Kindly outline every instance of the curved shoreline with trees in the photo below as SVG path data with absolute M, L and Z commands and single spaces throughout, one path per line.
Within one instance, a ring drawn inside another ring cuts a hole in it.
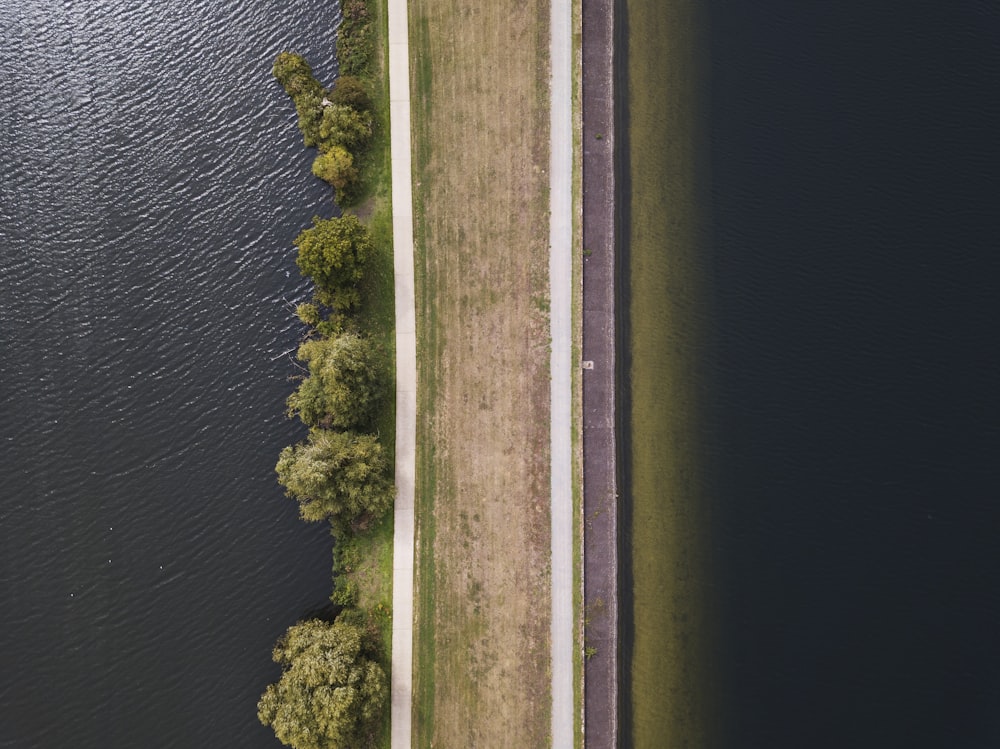
M 317 148 L 311 174 L 333 186 L 337 206 L 356 211 L 332 218 L 317 218 L 296 237 L 297 266 L 315 286 L 311 300 L 299 304 L 295 313 L 306 329 L 296 355 L 303 373 L 286 401 L 288 417 L 298 417 L 309 431 L 305 439 L 282 450 L 276 465 L 277 477 L 287 496 L 298 501 L 302 520 L 329 523 L 335 539 L 332 602 L 337 612 L 332 622 L 316 618 L 296 623 L 276 644 L 272 658 L 284 668 L 279 681 L 268 686 L 258 704 L 258 717 L 286 745 L 299 749 L 335 749 L 339 747 L 387 746 L 389 678 L 391 560 L 392 513 L 395 491 L 393 481 L 392 344 L 392 289 L 383 280 L 386 256 L 391 269 L 391 210 L 388 206 L 387 102 L 376 45 L 384 17 L 379 0 L 343 0 L 343 21 L 337 36 L 338 77 L 330 89 L 323 87 L 302 55 L 281 51 L 271 71 L 294 103 L 305 147 Z

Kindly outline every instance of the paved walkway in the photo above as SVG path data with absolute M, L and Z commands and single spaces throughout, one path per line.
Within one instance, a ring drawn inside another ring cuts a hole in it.
M 584 639 L 597 653 L 585 661 L 585 734 L 588 749 L 612 749 L 618 746 L 618 673 L 620 668 L 618 634 L 618 504 L 616 410 L 616 371 L 623 363 L 616 350 L 616 269 L 620 260 L 615 236 L 616 212 L 624 209 L 616 204 L 617 184 L 615 150 L 622 147 L 614 109 L 616 86 L 625 93 L 626 81 L 615 76 L 614 57 L 617 36 L 626 29 L 616 24 L 616 0 L 589 0 L 583 4 L 582 78 L 583 160 L 583 242 L 588 251 L 583 260 L 583 359 L 592 367 L 583 372 L 584 532 L 584 605 L 589 617 Z
M 572 747 L 574 738 L 573 669 L 574 626 L 573 619 L 573 519 L 571 413 L 572 375 L 572 180 L 573 135 L 572 126 L 572 20 L 570 0 L 551 0 L 550 41 L 551 77 L 550 117 L 550 276 L 551 376 L 550 392 L 551 442 L 551 546 L 552 747 Z
M 389 32 L 390 141 L 391 155 L 395 297 L 396 358 L 396 419 L 395 480 L 397 491 L 394 513 L 391 691 L 391 749 L 410 749 L 412 721 L 414 509 L 416 416 L 416 356 L 410 125 L 408 24 L 406 0 L 388 0 Z

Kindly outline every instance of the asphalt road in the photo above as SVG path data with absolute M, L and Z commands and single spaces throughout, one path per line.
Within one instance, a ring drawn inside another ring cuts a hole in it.
M 583 359 L 590 363 L 583 373 L 583 402 L 584 600 L 586 614 L 585 641 L 595 651 L 585 662 L 584 720 L 587 749 L 611 749 L 618 745 L 619 673 L 618 618 L 618 507 L 616 409 L 616 371 L 622 363 L 616 350 L 616 279 L 620 248 L 616 248 L 616 216 L 623 207 L 616 204 L 615 151 L 623 146 L 615 129 L 615 87 L 625 88 L 625 81 L 615 76 L 614 59 L 616 35 L 625 29 L 616 25 L 615 0 L 589 0 L 583 4 L 582 78 L 583 96 L 583 218 Z

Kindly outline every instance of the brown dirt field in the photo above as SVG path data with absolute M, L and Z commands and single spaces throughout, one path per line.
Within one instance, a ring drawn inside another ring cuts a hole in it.
M 548 255 L 548 1 L 482 3 L 478 0 L 412 0 L 410 9 L 418 330 L 417 541 L 414 727 L 415 745 L 426 747 L 544 747 L 550 744 L 550 581 Z

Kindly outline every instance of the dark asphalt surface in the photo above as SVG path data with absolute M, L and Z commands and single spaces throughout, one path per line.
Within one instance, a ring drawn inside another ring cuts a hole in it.
M 589 749 L 610 749 L 618 744 L 618 531 L 616 411 L 615 292 L 616 277 L 615 236 L 615 154 L 614 59 L 613 52 L 615 0 L 584 0 L 582 9 L 583 133 L 583 357 L 586 368 L 583 373 L 584 584 L 586 645 L 595 651 L 585 662 L 585 746 Z

